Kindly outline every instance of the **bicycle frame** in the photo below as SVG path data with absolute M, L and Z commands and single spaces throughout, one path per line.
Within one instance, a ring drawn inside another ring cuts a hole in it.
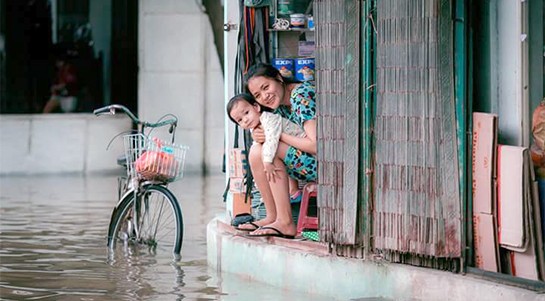
M 144 186 L 150 184 L 160 185 L 165 187 L 168 185 L 168 181 L 146 180 L 135 176 L 128 172 L 126 178 L 118 178 L 118 194 L 119 200 L 114 209 L 114 213 L 118 210 L 124 199 L 128 198 L 130 194 L 134 194 L 134 201 L 132 205 L 132 215 L 127 221 L 130 228 L 136 235 L 136 237 L 140 237 L 140 221 L 142 217 L 140 215 L 141 211 L 139 207 L 140 205 L 140 198 L 145 197 L 145 192 L 143 189 Z M 175 131 L 178 120 L 174 115 L 170 114 L 165 115 L 156 123 L 150 123 L 139 120 L 130 110 L 123 106 L 114 104 L 112 105 L 97 109 L 94 112 L 95 115 L 109 114 L 111 115 L 115 114 L 118 109 L 128 116 L 136 127 L 136 131 L 133 131 L 145 137 L 149 137 L 153 129 L 170 125 L 169 132 L 173 144 L 175 140 Z M 129 169 L 128 159 L 130 158 L 125 158 L 125 168 Z M 171 117 L 170 119 L 162 120 L 167 117 Z M 147 134 L 146 131 L 147 129 L 150 129 Z
M 141 203 L 137 201 L 141 197 L 142 191 L 142 187 L 149 184 L 159 184 L 164 186 L 168 186 L 168 183 L 161 182 L 155 181 L 146 181 L 133 177 L 128 177 L 126 180 L 127 185 L 125 186 L 127 187 L 122 195 L 119 200 L 114 209 L 117 210 L 118 206 L 121 204 L 122 200 L 126 198 L 129 194 L 134 194 L 135 203 L 133 201 L 133 211 L 134 215 L 132 220 L 130 222 L 135 232 L 137 237 L 140 235 L 139 222 L 141 217 L 139 215 L 141 209 L 137 207 Z

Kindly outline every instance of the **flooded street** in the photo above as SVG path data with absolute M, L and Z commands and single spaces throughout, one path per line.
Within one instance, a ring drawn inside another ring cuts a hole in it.
M 224 204 L 221 197 L 225 186 L 223 175 L 208 177 L 188 176 L 170 186 L 182 206 L 185 229 L 181 260 L 175 261 L 170 254 L 149 254 L 146 250 L 120 247 L 109 253 L 106 245 L 106 234 L 111 211 L 116 202 L 117 188 L 116 176 L 108 175 L 80 176 L 76 175 L 0 177 L 0 298 L 12 300 L 246 300 L 250 299 L 267 300 L 307 300 L 304 295 L 252 282 L 234 275 L 220 275 L 207 267 L 206 254 L 206 225 L 214 217 L 224 212 Z

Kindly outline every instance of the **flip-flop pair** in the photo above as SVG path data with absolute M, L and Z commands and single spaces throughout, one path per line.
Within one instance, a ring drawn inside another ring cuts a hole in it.
M 274 231 L 274 233 L 254 234 L 248 234 L 247 237 L 278 237 L 288 239 L 293 239 L 296 237 L 293 235 L 287 235 L 283 233 L 279 230 L 273 227 L 268 226 L 264 226 L 259 228 L 259 229 L 264 230 L 270 230 Z

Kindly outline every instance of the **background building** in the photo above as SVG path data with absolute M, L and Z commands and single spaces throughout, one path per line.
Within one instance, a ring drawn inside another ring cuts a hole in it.
M 188 172 L 220 171 L 223 157 L 223 75 L 211 27 L 205 7 L 197 1 L 187 0 L 182 1 L 154 0 L 131 1 L 29 0 L 7 0 L 0 3 L 1 64 L 0 133 L 3 143 L 0 150 L 0 173 L 87 172 L 115 169 L 115 158 L 121 150 L 105 151 L 106 145 L 113 136 L 131 126 L 125 118 L 97 118 L 89 114 L 95 108 L 112 103 L 124 104 L 145 120 L 155 120 L 167 113 L 173 113 L 180 118 L 177 141 L 190 146 L 186 168 Z M 79 84 L 78 104 L 74 112 L 46 115 L 41 114 L 54 78 L 54 60 L 60 50 L 77 68 Z M 220 1 L 208 1 L 219 7 Z

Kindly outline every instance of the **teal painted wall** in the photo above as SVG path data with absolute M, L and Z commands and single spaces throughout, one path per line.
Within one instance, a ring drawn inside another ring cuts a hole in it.
M 540 0 L 529 1 L 529 63 L 529 87 L 530 115 L 539 103 L 545 96 L 544 86 L 545 84 L 545 54 L 544 35 L 545 1 Z
M 495 113 L 499 115 L 499 143 L 528 146 L 531 142 L 531 118 L 532 112 L 544 95 L 544 79 L 543 54 L 544 0 L 536 0 L 523 2 L 486 0 L 473 2 L 471 10 L 471 25 L 474 36 L 472 53 L 474 62 L 473 83 L 473 111 Z

